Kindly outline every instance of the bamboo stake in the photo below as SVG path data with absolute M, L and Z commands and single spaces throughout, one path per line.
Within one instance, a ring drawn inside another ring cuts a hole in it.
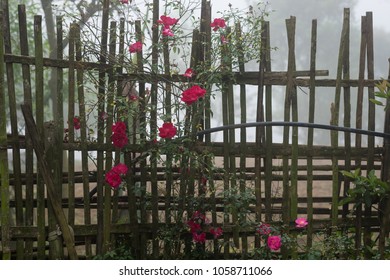
M 34 16 L 34 33 L 35 55 L 36 66 L 35 73 L 36 101 L 36 119 L 38 135 L 43 138 L 44 106 L 44 91 L 43 78 L 44 80 L 43 71 L 43 56 L 42 33 L 42 25 L 41 27 L 42 20 L 42 16 Z M 37 224 L 39 232 L 38 241 L 38 259 L 45 259 L 45 244 L 46 240 L 45 223 L 45 191 L 41 171 L 38 167 L 37 186 Z
M 309 123 L 315 123 L 315 99 L 316 95 L 315 82 L 316 57 L 317 47 L 317 20 L 312 20 L 311 43 L 310 68 L 311 72 L 310 79 L 311 83 L 310 87 L 309 100 L 309 118 L 308 116 Z M 313 176 L 313 156 L 309 155 L 307 158 L 307 218 L 308 222 L 307 243 L 308 248 L 311 248 L 313 240 Z M 308 149 L 312 150 L 314 139 L 314 131 L 311 127 L 308 130 L 308 136 L 307 143 Z
M 5 72 L 4 65 L 4 20 L 4 15 L 2 11 L 0 11 L 0 84 L 0 157 L 0 167 L 1 189 L 1 235 L 2 257 L 3 260 L 11 260 L 10 235 L 10 212 L 9 201 L 10 197 L 9 184 L 8 157 L 7 148 L 7 134 L 6 125 L 7 119 L 5 92 L 5 85 L 4 76 Z
M 240 128 L 240 164 L 239 162 L 240 169 L 240 176 L 239 178 L 240 182 L 239 186 L 240 192 L 244 193 L 246 190 L 246 182 L 245 178 L 246 168 L 246 150 L 247 136 L 245 128 Z M 241 26 L 240 22 L 236 22 L 236 38 L 238 45 L 238 54 L 237 52 L 239 68 L 240 73 L 245 73 L 245 66 L 243 49 L 242 42 L 240 39 L 242 36 Z M 245 84 L 240 84 L 240 108 L 241 114 L 240 123 L 246 123 L 247 121 L 246 90 Z M 246 234 L 242 233 L 241 239 L 242 243 L 243 259 L 247 257 L 248 249 L 248 239 Z M 244 217 L 243 223 L 246 221 L 246 217 Z
M 25 221 L 26 226 L 33 226 L 33 213 L 34 179 L 34 165 L 33 150 L 31 141 L 30 137 L 26 137 L 25 159 L 26 159 L 25 169 L 26 183 L 25 181 L 26 189 Z M 25 5 L 19 5 L 18 8 L 19 30 L 20 43 L 20 47 L 21 55 L 27 56 L 29 55 L 29 51 L 27 35 L 27 27 L 26 12 Z M 24 103 L 32 107 L 31 78 L 30 72 L 30 68 L 29 64 L 24 63 L 22 66 L 23 90 L 24 98 Z M 25 250 L 24 259 L 33 259 L 33 240 L 30 239 L 26 239 L 25 246 Z
M 271 203 L 272 193 L 272 179 L 273 175 L 272 173 L 273 157 L 272 152 L 273 134 L 272 127 L 265 127 L 266 136 L 265 141 L 266 150 L 264 171 L 265 177 L 264 183 L 265 187 L 265 207 L 266 211 L 265 220 L 267 222 L 272 222 L 272 207 Z M 262 51 L 264 52 L 263 57 L 263 62 L 265 65 L 265 73 L 271 72 L 271 57 L 270 34 L 270 25 L 268 21 L 264 21 L 263 24 Z M 272 121 L 272 86 L 266 85 L 265 87 L 266 91 L 265 93 L 266 97 L 265 102 L 265 121 Z
M 12 156 L 13 172 L 15 180 L 14 179 L 15 199 L 16 204 L 15 207 L 16 226 L 23 226 L 23 209 L 22 184 L 20 179 L 22 171 L 21 170 L 20 145 L 18 140 L 19 136 L 18 129 L 17 111 L 14 72 L 14 67 L 12 63 L 6 63 L 7 86 L 9 101 L 9 111 L 12 142 Z M 12 52 L 10 28 L 9 10 L 8 1 L 3 1 L 4 20 L 6 27 L 4 30 L 4 41 L 5 53 L 11 54 Z M 18 239 L 16 243 L 16 247 L 17 259 L 22 259 L 24 252 L 24 244 L 23 240 Z
M 159 254 L 159 244 L 157 236 L 159 218 L 158 213 L 158 199 L 157 201 L 158 193 L 157 170 L 157 155 L 154 150 L 151 155 L 150 161 L 151 167 L 151 172 L 152 180 L 151 178 L 152 212 L 152 219 L 153 229 L 154 229 L 152 234 L 153 240 L 152 239 L 153 257 L 157 258 Z M 158 82 L 153 82 L 151 86 L 151 103 L 152 109 L 150 113 L 150 123 L 151 139 L 157 139 L 157 104 Z M 158 50 L 159 30 L 158 28 L 154 28 L 152 32 L 152 73 L 158 73 L 158 62 L 159 54 Z M 152 19 L 155 24 L 159 18 L 159 0 L 153 0 L 153 15 Z
M 68 129 L 68 143 L 75 143 L 75 131 L 73 119 L 75 116 L 75 68 L 73 67 L 75 60 L 75 41 L 76 24 L 72 23 L 70 27 L 69 42 L 69 46 L 68 50 L 69 54 L 70 67 L 68 73 L 68 115 L 67 119 Z M 73 227 L 75 222 L 75 170 L 75 156 L 74 151 L 70 150 L 68 152 L 68 216 L 68 220 L 69 224 Z
M 367 79 L 374 79 L 374 53 L 373 30 L 373 17 L 372 12 L 366 12 L 367 36 Z M 375 104 L 369 101 L 375 98 L 374 87 L 369 85 L 368 90 L 368 130 L 375 130 Z M 375 141 L 374 137 L 368 136 L 367 143 L 368 150 L 367 167 L 367 175 L 373 169 L 374 161 L 374 155 Z M 369 225 L 364 228 L 364 242 L 365 248 L 372 246 L 371 233 L 371 228 Z M 364 215 L 367 220 L 372 216 L 372 208 L 366 205 L 365 206 Z M 365 254 L 367 259 L 371 259 L 372 253 L 367 249 L 366 249 Z
M 101 254 L 105 253 L 106 244 L 107 240 L 105 240 L 104 231 L 105 224 L 104 223 L 104 174 L 104 151 L 98 151 L 97 155 L 97 222 L 98 226 L 96 250 L 97 254 Z M 105 105 L 106 97 L 105 99 L 106 87 L 106 71 L 102 68 L 99 72 L 99 77 L 98 102 L 97 106 L 98 110 L 98 124 L 97 141 L 101 146 L 104 142 L 105 121 L 102 117 L 105 112 Z M 101 44 L 100 45 L 100 55 L 99 62 L 105 65 L 107 61 L 106 54 L 107 56 L 109 17 L 109 10 L 110 0 L 104 0 L 103 4 Z
M 88 164 L 87 135 L 87 128 L 88 130 L 85 105 L 84 84 L 84 71 L 81 69 L 77 69 L 76 78 L 77 92 L 79 109 L 80 127 L 81 160 L 82 172 L 83 193 L 84 221 L 84 225 L 91 225 L 91 210 L 89 192 L 89 168 Z M 82 48 L 80 34 L 80 25 L 74 25 L 75 30 L 75 57 L 77 62 L 82 61 Z M 92 258 L 92 249 L 91 245 L 92 241 L 90 237 L 85 237 L 85 252 L 87 259 Z
M 362 126 L 363 106 L 364 81 L 366 64 L 367 42 L 367 20 L 366 16 L 361 16 L 361 38 L 359 60 L 359 66 L 358 83 L 357 94 L 356 117 L 356 128 L 361 130 Z M 356 256 L 360 253 L 361 244 L 362 228 L 362 205 L 358 205 L 356 209 L 355 228 L 355 242 Z M 355 148 L 361 148 L 362 136 L 363 135 L 357 134 L 355 138 Z M 355 160 L 355 164 L 359 169 L 361 165 L 361 159 Z
M 333 104 L 331 109 L 332 115 L 331 124 L 338 126 L 339 122 L 340 103 L 342 74 L 346 44 L 348 36 L 349 26 L 349 16 L 350 14 L 349 9 L 344 9 L 344 18 L 339 50 L 337 73 L 336 85 L 335 92 L 335 100 Z M 332 172 L 333 176 L 332 191 L 332 215 L 331 213 L 332 225 L 335 231 L 337 225 L 338 212 L 339 194 L 339 189 L 340 185 L 338 163 L 338 157 L 333 154 L 332 161 L 333 170 Z M 335 130 L 331 134 L 331 145 L 335 150 L 338 146 L 338 134 Z

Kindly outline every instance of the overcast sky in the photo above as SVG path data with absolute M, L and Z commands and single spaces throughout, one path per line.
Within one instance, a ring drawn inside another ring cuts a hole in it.
M 390 19 L 389 15 L 390 7 L 390 1 L 388 0 L 359 0 L 358 3 L 357 7 L 355 7 L 354 11 L 353 11 L 355 15 L 363 15 L 367 11 L 373 11 L 374 26 L 379 27 L 380 27 L 389 31 L 390 31 Z

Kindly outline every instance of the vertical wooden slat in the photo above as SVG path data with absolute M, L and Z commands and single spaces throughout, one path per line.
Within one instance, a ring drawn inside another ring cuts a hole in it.
M 230 129 L 228 133 L 229 140 L 228 141 L 229 166 L 230 188 L 237 192 L 236 179 L 236 156 L 231 152 L 234 150 L 235 138 L 235 129 Z M 228 107 L 228 125 L 233 125 L 235 122 L 235 110 L 233 85 L 232 81 L 226 82 L 226 88 Z M 238 226 L 233 227 L 233 239 L 235 247 L 239 248 L 239 231 L 238 216 L 237 209 L 233 208 L 232 219 L 233 224 Z M 233 53 L 229 52 L 224 59 L 227 58 L 226 72 L 232 72 L 232 65 Z M 230 28 L 227 28 L 227 34 L 231 34 Z
M 349 25 L 347 26 L 345 44 L 343 51 L 343 80 L 350 80 L 350 29 Z M 347 86 L 343 87 L 344 101 L 344 127 L 351 127 L 351 88 Z M 349 171 L 351 168 L 351 135 L 348 131 L 344 135 L 345 158 L 344 160 L 345 164 L 344 165 L 346 170 Z M 346 196 L 348 191 L 350 187 L 350 178 L 347 176 L 345 176 L 344 181 L 343 195 Z M 343 205 L 342 217 L 346 218 L 349 213 L 349 204 Z
M 106 135 L 106 143 L 111 142 L 112 128 L 114 109 L 113 103 L 114 103 L 115 88 L 114 65 L 115 61 L 116 43 L 116 22 L 112 21 L 110 24 L 110 30 L 109 53 L 109 58 L 108 63 L 112 66 L 108 71 L 108 90 L 106 95 L 107 101 L 107 107 L 106 112 L 107 116 Z M 104 225 L 105 223 L 104 232 L 104 251 L 108 251 L 111 247 L 111 216 L 112 212 L 111 210 L 112 206 L 111 195 L 112 192 L 110 187 L 106 186 L 104 193 Z M 112 152 L 107 151 L 105 159 L 106 159 L 105 169 L 108 170 L 112 169 L 113 156 Z
M 55 141 L 54 158 L 56 159 L 53 165 L 53 178 L 57 192 L 58 190 L 60 197 L 61 201 L 63 197 L 63 159 L 65 152 L 63 151 L 64 133 L 64 124 L 63 99 L 64 95 L 63 88 L 63 68 L 57 68 L 51 73 L 55 73 L 56 79 L 57 90 L 55 94 L 56 98 L 52 101 L 57 103 L 56 112 L 54 112 L 55 134 Z M 57 59 L 63 59 L 64 54 L 63 45 L 63 26 L 63 18 L 60 16 L 56 18 L 57 45 L 57 49 L 56 54 Z
M 261 183 L 261 158 L 258 154 L 255 158 L 255 187 L 254 185 L 256 203 L 255 208 L 255 213 L 256 221 L 262 221 L 262 206 Z M 256 122 L 260 122 L 264 121 L 264 109 L 263 105 L 264 101 L 264 80 L 265 64 L 263 60 L 259 64 L 259 73 L 258 78 L 257 97 Z M 264 143 L 265 137 L 265 131 L 263 127 L 256 127 L 255 136 L 255 144 L 257 149 L 260 149 Z M 256 238 L 255 241 L 255 247 L 260 247 L 260 239 Z M 264 31 L 262 26 L 262 36 Z M 259 56 L 262 56 L 261 52 Z
M 61 205 L 61 197 L 62 196 L 58 195 L 54 198 L 49 196 L 47 197 L 48 227 L 49 254 L 49 259 L 55 260 L 64 259 L 63 250 L 63 241 L 62 236 L 58 234 L 58 225 L 56 215 L 52 205 L 55 203 L 58 205 Z M 45 150 L 44 152 L 47 163 L 49 169 L 50 175 L 54 176 L 54 162 L 57 160 L 55 156 L 55 151 L 57 148 L 55 140 L 56 140 L 55 133 L 55 122 L 44 122 L 44 136 L 45 134 L 44 143 Z M 60 186 L 53 185 L 57 194 L 61 194 L 61 191 L 58 190 L 58 186 Z M 53 201 L 53 199 L 57 199 L 57 201 Z M 54 177 L 53 180 L 54 183 Z
M 166 166 L 165 197 L 165 223 L 169 226 L 171 223 L 171 205 L 172 201 L 171 199 L 173 179 L 172 164 L 172 154 L 166 154 Z M 164 106 L 165 112 L 166 122 L 172 122 L 172 97 L 171 90 L 172 92 L 172 87 L 171 83 L 167 82 L 164 89 Z M 164 70 L 164 74 L 170 75 L 170 55 L 168 45 L 166 41 L 163 46 Z M 170 240 L 167 240 L 164 245 L 164 252 L 165 258 L 169 258 L 171 250 L 171 244 Z M 171 139 L 166 139 L 167 143 Z M 167 40 L 167 38 L 164 39 Z
M 282 214 L 282 218 L 283 222 L 288 224 L 290 220 L 290 206 L 291 200 L 289 184 L 290 168 L 289 159 L 287 155 L 283 155 L 282 160 L 283 169 L 282 167 L 283 177 L 283 191 Z M 286 89 L 286 93 L 284 103 L 284 122 L 290 122 L 291 106 L 291 92 Z M 289 127 L 284 127 L 283 132 L 283 145 L 286 149 L 289 147 L 290 129 Z M 293 73 L 289 73 L 288 81 L 290 81 L 294 78 L 292 77 Z M 287 24 L 289 20 L 287 18 L 286 23 Z M 291 65 L 291 62 L 288 64 Z
M 15 198 L 15 210 L 16 226 L 23 226 L 22 184 L 21 179 L 21 160 L 18 127 L 16 96 L 15 89 L 14 68 L 13 63 L 6 63 L 7 90 L 9 99 L 9 111 L 11 131 L 13 176 L 14 180 Z M 8 1 L 2 1 L 3 6 L 5 27 L 4 32 L 4 46 L 6 55 L 12 53 L 9 12 Z M 23 240 L 18 239 L 16 243 L 16 253 L 18 259 L 23 259 L 24 248 Z
M 316 64 L 317 42 L 317 20 L 312 20 L 311 41 L 310 67 L 309 106 L 309 115 L 308 119 L 309 123 L 315 123 L 315 102 L 316 98 L 315 78 Z M 313 173 L 313 156 L 308 154 L 307 161 L 307 218 L 308 222 L 307 243 L 308 248 L 312 247 L 313 237 Z M 308 132 L 307 146 L 310 151 L 313 147 L 314 137 L 314 129 L 309 127 Z
M 133 223 L 138 224 L 140 221 L 143 225 L 147 221 L 146 210 L 146 201 L 145 197 L 146 189 L 146 180 L 147 173 L 146 166 L 147 164 L 146 159 L 141 159 L 139 166 L 140 166 L 140 180 L 139 184 L 141 189 L 141 193 L 139 207 L 138 211 L 140 212 L 140 219 L 138 219 L 137 214 L 137 209 L 135 206 L 132 210 L 131 217 L 133 217 Z M 145 145 L 146 141 L 146 112 L 147 100 L 150 96 L 146 94 L 146 88 L 144 82 L 139 82 L 139 86 L 140 114 L 139 119 L 140 143 Z M 143 259 L 146 255 L 146 237 L 144 234 L 140 234 L 137 226 L 133 234 L 137 237 L 133 239 L 133 245 L 138 255 Z M 144 72 L 143 56 L 143 52 L 142 51 L 136 54 L 137 66 L 137 72 Z M 137 41 L 143 42 L 143 34 L 141 28 L 141 22 L 136 20 L 135 25 L 136 37 Z
M 210 26 L 211 20 L 211 6 L 210 1 L 202 0 L 201 9 L 201 19 L 200 26 L 199 41 L 200 45 L 197 47 L 199 51 L 195 59 L 201 61 L 203 66 L 207 69 L 211 66 L 211 30 Z M 206 94 L 204 98 L 204 102 L 202 104 L 202 117 L 201 122 L 202 128 L 207 129 L 211 127 L 211 110 L 210 95 Z M 206 83 L 202 85 L 207 91 L 209 93 L 211 89 L 211 84 Z M 210 143 L 211 139 L 211 135 L 207 134 L 204 139 L 206 143 Z M 199 140 L 203 142 L 203 137 L 200 137 Z M 191 58 L 194 58 L 193 54 Z
M 288 53 L 288 62 L 287 83 L 286 90 L 291 99 L 291 118 L 293 122 L 298 122 L 298 111 L 297 90 L 293 80 L 294 72 L 296 71 L 295 52 L 295 32 L 296 18 L 292 16 L 287 22 L 287 31 L 289 52 Z M 292 141 L 291 152 L 292 152 L 291 159 L 291 175 L 290 198 L 291 199 L 290 206 L 290 220 L 294 220 L 297 218 L 298 210 L 298 178 L 297 180 L 298 172 L 298 127 L 294 126 L 292 129 L 292 133 L 291 137 Z
M 8 156 L 7 151 L 7 132 L 6 128 L 7 124 L 7 117 L 6 119 L 7 112 L 6 107 L 5 88 L 4 73 L 5 75 L 4 62 L 4 16 L 2 11 L 0 11 L 0 25 L 1 23 L 0 32 L 0 166 L 1 188 L 1 235 L 2 257 L 3 260 L 7 260 L 11 259 L 10 236 L 10 215 L 9 200 L 10 198 L 9 183 Z
M 233 193 L 234 191 L 234 187 L 232 177 L 234 177 L 233 169 L 235 165 L 231 159 L 232 155 L 231 154 L 234 137 L 234 129 L 223 130 L 223 157 L 224 179 L 224 190 L 226 194 Z M 228 125 L 233 121 L 234 123 L 234 111 L 232 107 L 234 107 L 232 84 L 227 81 L 222 85 L 222 112 L 223 124 L 224 126 Z M 229 73 L 231 70 L 232 55 L 226 45 L 222 45 L 221 60 L 221 64 L 222 74 Z M 234 211 L 231 218 L 229 211 L 228 203 L 225 203 L 224 208 L 224 223 L 229 224 L 231 220 L 236 220 L 236 214 Z M 225 233 L 224 238 L 225 243 L 224 250 L 224 258 L 229 258 L 229 236 Z M 233 229 L 234 241 L 236 244 L 236 229 Z M 229 35 L 231 31 L 229 27 L 225 30 Z
M 34 33 L 35 55 L 35 83 L 36 113 L 36 122 L 37 128 L 39 135 L 43 138 L 44 107 L 44 85 L 43 81 L 44 77 L 43 72 L 43 54 L 42 31 L 42 17 L 38 15 L 34 17 Z M 37 223 L 39 235 L 38 236 L 38 259 L 45 259 L 45 243 L 46 239 L 45 224 L 45 188 L 41 174 L 38 168 L 37 185 Z
M 331 124 L 337 126 L 339 125 L 340 106 L 341 92 L 341 83 L 342 79 L 345 50 L 349 34 L 350 17 L 350 13 L 349 9 L 345 8 L 344 11 L 344 17 L 339 50 L 338 62 L 336 79 L 335 96 L 335 100 L 332 104 L 331 112 L 332 114 L 331 120 Z M 339 171 L 338 162 L 339 158 L 334 154 L 332 157 L 332 199 L 331 220 L 332 225 L 336 230 L 338 215 L 339 191 L 340 186 Z M 334 150 L 338 148 L 339 144 L 338 137 L 339 136 L 337 131 L 331 131 L 331 145 Z
M 83 191 L 84 225 L 91 225 L 91 211 L 89 191 L 89 175 L 88 156 L 89 158 L 87 143 L 87 130 L 88 128 L 86 114 L 84 88 L 84 70 L 78 67 L 76 75 L 76 81 L 78 101 L 79 110 L 80 128 L 80 139 L 81 157 L 82 177 Z M 75 58 L 77 62 L 82 62 L 82 48 L 80 34 L 80 25 L 74 25 L 75 39 Z M 85 241 L 85 250 L 86 258 L 88 259 L 92 257 L 91 238 L 86 236 Z
M 146 91 L 145 82 L 140 82 L 138 86 L 139 92 L 140 107 L 139 110 L 140 114 L 139 119 L 140 143 L 146 143 L 146 133 L 147 129 L 146 118 L 146 110 L 150 96 L 150 90 Z M 140 188 L 141 190 L 139 207 L 138 211 L 140 219 L 141 224 L 146 224 L 147 220 L 146 204 L 146 200 L 145 193 L 146 195 L 147 173 L 147 165 L 146 158 L 142 158 L 140 162 Z M 135 229 L 134 234 L 137 238 L 134 239 L 134 243 L 137 253 L 142 258 L 146 258 L 146 253 L 147 239 L 145 234 L 141 234 L 138 230 L 138 228 Z M 141 28 L 141 23 L 139 20 L 135 22 L 136 41 L 143 42 L 143 37 L 144 35 Z M 144 71 L 143 56 L 143 51 L 137 53 L 136 60 L 137 58 L 137 72 L 141 73 Z
M 240 182 L 239 186 L 240 192 L 245 193 L 246 189 L 246 167 L 247 147 L 246 143 L 247 141 L 247 136 L 246 129 L 243 127 L 240 131 L 240 160 L 239 164 L 240 168 L 240 174 L 239 178 Z M 237 56 L 239 67 L 239 71 L 241 75 L 245 72 L 244 52 L 241 39 L 242 35 L 242 30 L 240 22 L 236 22 L 236 33 L 237 47 L 238 51 Z M 240 84 L 240 123 L 247 123 L 247 112 L 246 99 L 247 95 L 246 88 L 245 84 Z M 248 248 L 248 239 L 246 233 L 242 233 L 242 246 L 243 258 L 247 258 Z M 246 222 L 246 217 L 245 217 L 242 222 Z
M 363 107 L 364 83 L 366 63 L 367 41 L 367 20 L 366 16 L 361 16 L 361 39 L 360 46 L 359 63 L 358 84 L 357 93 L 356 116 L 356 123 L 355 125 L 357 129 L 362 129 Z M 355 227 L 355 242 L 356 254 L 360 253 L 361 242 L 362 228 L 362 205 L 358 205 L 356 208 Z M 361 148 L 362 144 L 362 134 L 356 134 L 355 139 L 355 148 Z M 361 159 L 356 159 L 355 164 L 356 168 L 361 168 Z
M 272 222 L 272 203 L 271 199 L 272 195 L 272 173 L 273 157 L 272 153 L 273 133 L 271 125 L 265 128 L 266 132 L 266 136 L 265 140 L 266 152 L 264 165 L 265 171 L 264 178 L 265 216 L 265 222 Z M 262 53 L 260 54 L 262 58 L 262 63 L 264 63 L 266 72 L 271 72 L 271 61 L 270 54 L 271 50 L 270 43 L 270 26 L 268 21 L 262 21 Z M 265 88 L 265 120 L 268 122 L 272 121 L 272 86 L 267 85 Z
M 386 250 L 386 243 L 390 230 L 390 197 L 381 202 L 379 210 L 382 211 L 381 222 L 379 241 L 379 246 L 380 258 L 384 259 L 385 254 Z M 384 149 L 383 153 L 381 171 L 381 180 L 385 182 L 389 182 L 390 178 L 390 138 L 385 138 L 383 144 L 383 149 Z M 390 133 L 390 111 L 389 109 L 385 111 L 384 130 L 385 133 Z M 388 80 L 390 80 L 390 59 L 388 59 Z M 387 98 L 386 105 L 388 109 L 390 105 L 390 100 Z M 390 87 L 387 87 L 387 91 L 389 91 Z
M 366 12 L 367 28 L 367 77 L 370 81 L 374 79 L 374 50 L 373 27 L 373 16 L 372 12 Z M 375 131 L 375 104 L 369 100 L 375 99 L 374 86 L 368 86 L 368 96 L 367 100 L 368 104 L 368 130 Z M 368 136 L 367 143 L 368 152 L 367 161 L 367 176 L 370 171 L 374 169 L 374 158 L 375 154 L 374 150 L 375 146 L 375 138 L 372 136 Z M 368 248 L 372 246 L 371 233 L 371 228 L 368 223 L 364 230 L 364 245 Z M 371 206 L 365 205 L 364 215 L 366 219 L 371 218 L 372 212 Z M 371 258 L 372 253 L 366 249 L 365 252 L 367 259 Z
M 73 119 L 75 115 L 75 41 L 76 31 L 77 27 L 75 23 L 70 24 L 69 44 L 68 48 L 69 58 L 68 81 L 68 115 L 67 119 L 68 129 L 68 143 L 75 143 L 75 131 Z M 75 159 L 75 154 L 74 150 L 69 150 L 68 153 L 68 196 L 68 220 L 69 224 L 73 227 L 75 222 Z
M 96 250 L 97 254 L 104 254 L 105 244 L 109 241 L 104 239 L 104 227 L 106 226 L 104 223 L 104 168 L 104 151 L 100 148 L 97 152 L 97 222 L 98 226 Z M 98 97 L 98 102 L 97 106 L 98 110 L 98 126 L 97 141 L 100 146 L 104 143 L 104 139 L 105 121 L 102 117 L 105 112 L 106 77 L 106 70 L 99 70 Z M 102 26 L 101 30 L 100 53 L 99 62 L 102 64 L 106 64 L 107 58 L 108 33 L 109 15 L 109 10 L 110 0 L 103 0 Z
M 33 150 L 31 141 L 30 137 L 26 137 L 25 162 L 26 189 L 25 220 L 26 226 L 33 226 L 33 213 L 34 185 L 34 165 Z M 26 10 L 25 5 L 19 5 L 18 8 L 19 30 L 20 43 L 20 47 L 21 55 L 29 56 L 29 51 L 27 35 L 27 27 Z M 24 97 L 24 104 L 27 104 L 32 107 L 32 95 L 31 82 L 30 65 L 24 62 L 22 65 L 23 93 Z M 24 259 L 33 259 L 33 240 L 29 239 L 26 239 L 25 246 L 25 250 Z M 26 130 L 25 135 L 27 136 L 28 132 Z

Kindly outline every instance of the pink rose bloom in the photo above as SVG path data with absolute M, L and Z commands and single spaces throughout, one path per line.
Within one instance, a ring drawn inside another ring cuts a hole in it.
M 129 4 L 129 0 L 121 0 L 119 1 L 123 4 Z
M 269 236 L 267 240 L 267 244 L 271 251 L 276 251 L 280 249 L 281 247 L 281 237 L 279 236 Z
M 307 222 L 306 218 L 298 218 L 295 220 L 296 226 L 296 228 L 303 228 L 307 226 L 308 224 L 308 220 Z

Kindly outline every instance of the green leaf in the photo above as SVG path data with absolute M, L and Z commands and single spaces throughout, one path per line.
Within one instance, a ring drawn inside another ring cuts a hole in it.
M 381 101 L 374 99 L 371 98 L 370 101 L 375 104 L 380 106 L 384 106 L 384 105 Z

